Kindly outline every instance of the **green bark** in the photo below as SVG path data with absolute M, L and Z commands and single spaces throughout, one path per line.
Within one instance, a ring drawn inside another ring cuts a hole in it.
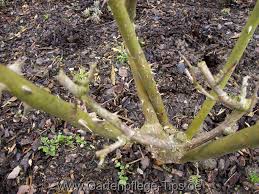
M 135 65 L 137 70 L 143 86 L 156 112 L 157 116 L 159 120 L 162 125 L 170 125 L 168 117 L 162 100 L 161 96 L 158 91 L 155 81 L 153 77 L 150 65 L 147 61 L 139 43 L 134 28 L 133 24 L 130 19 L 129 15 L 128 15 L 124 0 L 109 0 L 109 5 L 111 8 L 114 17 L 118 26 L 123 39 L 128 50 L 131 56 L 134 63 L 130 63 L 131 69 L 133 69 L 132 66 Z
M 241 33 L 241 34 L 238 40 L 227 61 L 223 69 L 224 74 L 225 72 L 225 76 L 222 80 L 220 84 L 221 88 L 225 87 L 231 75 L 234 70 L 237 63 L 238 63 L 242 56 L 246 48 L 256 29 L 259 23 L 259 0 L 257 0 L 257 2 L 250 16 L 249 17 L 247 22 Z M 205 102 L 203 104 L 200 110 L 190 125 L 187 131 L 186 132 L 188 138 L 191 139 L 198 131 L 203 122 L 215 104 L 217 102 L 207 98 Z M 216 96 L 215 92 L 211 92 L 211 96 Z
M 181 161 L 182 163 L 189 162 L 204 160 L 215 157 L 217 157 L 230 153 L 246 148 L 254 148 L 259 146 L 259 125 L 257 124 L 255 125 L 239 131 L 233 134 L 229 135 L 225 137 L 200 146 L 187 152 L 182 158 Z
M 137 93 L 142 105 L 142 110 L 145 117 L 145 121 L 150 124 L 153 123 L 159 123 L 159 122 L 154 109 L 144 88 L 140 79 L 137 67 L 134 63 L 134 62 L 129 52 L 127 52 L 128 56 L 129 64 L 130 64 L 131 70 L 136 87 Z M 129 16 L 132 23 L 134 23 L 134 22 L 136 15 L 136 10 L 137 0 L 125 0 L 125 5 Z
M 70 103 L 66 102 L 58 97 L 51 94 L 44 89 L 38 87 L 33 84 L 25 79 L 21 76 L 10 70 L 6 67 L 0 64 L 0 83 L 4 84 L 12 94 L 22 101 L 34 108 L 41 110 L 59 118 L 66 121 L 70 122 L 73 126 L 85 129 L 87 128 L 82 127 L 78 121 L 81 119 L 86 123 L 88 128 L 93 132 L 99 135 L 110 138 L 114 139 L 122 133 L 119 130 L 109 124 L 105 122 L 98 123 L 93 121 L 89 114 L 80 110 L 79 108 L 75 108 L 75 105 Z
M 143 86 L 140 78 L 138 72 L 137 68 L 135 64 L 133 64 L 134 62 L 129 54 L 129 64 L 131 64 L 131 70 L 134 80 L 136 87 L 137 93 L 142 105 L 142 110 L 145 117 L 146 122 L 150 124 L 155 123 L 159 123 L 159 121 L 156 114 L 154 109 Z
M 136 10 L 137 0 L 125 0 L 125 5 L 127 9 L 128 13 L 129 16 L 131 21 L 134 22 L 134 20 L 136 16 Z

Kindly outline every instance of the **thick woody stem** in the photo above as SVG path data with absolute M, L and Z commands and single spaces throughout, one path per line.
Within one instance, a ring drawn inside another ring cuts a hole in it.
M 236 122 L 247 112 L 238 111 L 234 111 L 229 115 L 228 115 L 224 122 L 220 124 L 220 125 L 208 132 L 203 133 L 196 138 L 192 139 L 191 141 L 186 143 L 185 147 L 187 150 L 195 148 L 213 139 L 214 138 L 219 136 L 222 135 L 225 129 L 231 127 L 236 124 Z
M 100 123 L 94 122 L 89 114 L 80 110 L 79 108 L 75 109 L 74 104 L 68 103 L 56 96 L 52 95 L 44 89 L 38 87 L 26 80 L 21 76 L 10 70 L 6 67 L 0 64 L 0 83 L 4 84 L 11 93 L 19 99 L 27 104 L 33 108 L 41 110 L 59 118 L 69 122 L 76 127 L 79 127 L 102 136 L 114 139 L 123 134 L 117 129 L 105 121 Z
M 81 100 L 85 103 L 85 105 L 93 111 L 98 115 L 104 119 L 111 125 L 122 132 L 128 140 L 130 140 L 138 142 L 147 145 L 152 145 L 161 148 L 170 149 L 174 146 L 173 142 L 169 142 L 165 139 L 141 133 L 140 132 L 133 129 L 132 129 L 123 123 L 121 121 L 117 115 L 110 112 L 104 108 L 103 108 L 90 97 L 90 96 L 86 95 L 82 95 L 80 96 Z M 72 81 L 73 82 L 69 77 L 64 74 L 63 73 L 61 79 L 58 79 L 60 83 L 64 86 L 68 85 L 65 83 L 69 83 L 71 84 L 68 84 L 70 92 L 75 91 L 70 86 L 78 87 L 75 83 L 71 83 Z M 81 122 L 82 126 L 85 123 Z M 77 95 L 78 96 L 79 95 L 75 93 L 75 95 Z
M 192 149 L 207 142 L 220 135 L 227 129 L 231 128 L 243 115 L 254 107 L 255 104 L 254 100 L 256 99 L 254 96 L 251 100 L 246 99 L 248 82 L 249 76 L 244 77 L 241 89 L 240 100 L 240 101 L 230 98 L 218 85 L 214 77 L 211 73 L 205 62 L 202 62 L 198 64 L 198 66 L 201 70 L 210 86 L 215 92 L 217 95 L 219 100 L 231 108 L 232 108 L 236 109 L 226 118 L 224 122 L 220 124 L 220 125 L 209 132 L 201 134 L 201 135 L 194 139 L 189 142 L 187 142 L 185 148 L 190 149 Z M 257 96 L 257 92 L 258 88 L 256 86 L 255 92 L 256 98 Z M 191 65 L 189 64 L 190 69 Z
M 136 10 L 137 0 L 125 0 L 125 5 L 127 9 L 128 13 L 129 16 L 131 21 L 134 22 L 134 20 L 136 16 Z
M 228 96 L 229 95 L 225 92 L 223 90 L 217 83 L 214 78 L 214 77 L 207 66 L 205 62 L 202 62 L 198 64 L 198 66 L 201 70 L 206 79 L 206 80 L 210 86 L 217 95 L 219 100 L 224 104 L 230 108 L 243 111 L 247 111 L 250 108 L 251 104 L 251 100 L 246 99 L 246 94 L 247 76 L 245 79 L 241 91 L 241 100 L 239 101 Z
M 24 63 L 26 59 L 27 58 L 20 58 L 18 59 L 13 63 L 7 66 L 8 68 L 14 72 L 15 72 L 20 75 L 22 74 L 21 70 L 23 65 L 24 65 Z M 2 83 L 0 83 L 0 99 L 1 101 L 3 91 L 9 89 Z
M 241 33 L 241 34 L 238 40 L 227 61 L 223 69 L 224 77 L 220 83 L 221 88 L 225 87 L 231 75 L 234 70 L 236 65 L 239 61 L 243 54 L 258 25 L 259 23 L 259 0 L 257 0 L 256 4 L 250 16 L 249 17 L 247 22 Z M 188 129 L 186 133 L 189 139 L 191 139 L 198 131 L 203 122 L 215 104 L 216 103 L 215 101 L 208 98 L 203 104 L 202 107 L 199 112 L 195 117 Z M 211 92 L 211 95 L 215 96 L 215 92 Z
M 179 52 L 180 55 L 184 60 L 189 67 L 190 71 L 190 73 L 186 68 L 185 71 L 186 74 L 193 83 L 198 91 L 199 91 L 207 97 L 211 99 L 216 101 L 219 100 L 226 105 L 231 108 L 237 109 L 238 110 L 245 111 L 249 109 L 251 104 L 251 101 L 246 99 L 248 82 L 249 76 L 245 76 L 243 79 L 241 90 L 240 99 L 240 101 L 238 101 L 229 97 L 226 92 L 225 92 L 218 86 L 219 82 L 215 80 L 214 76 L 212 74 L 207 66 L 205 62 L 200 62 L 198 65 L 211 88 L 212 88 L 217 95 L 217 98 L 211 95 L 199 84 L 194 71 L 194 68 L 186 58 L 185 56 L 184 56 Z
M 133 131 L 127 126 L 123 123 L 121 121 L 117 116 L 116 114 L 110 112 L 104 108 L 102 107 L 97 103 L 89 96 L 82 96 L 81 99 L 85 104 L 85 105 L 93 111 L 98 115 L 104 119 L 112 125 L 122 131 L 129 139 L 133 136 L 135 132 Z
M 145 116 L 145 120 L 146 122 L 151 124 L 152 123 L 159 123 L 157 116 L 153 107 L 143 86 L 140 78 L 138 72 L 137 68 L 135 64 L 133 64 L 134 62 L 129 54 L 128 53 L 129 62 L 131 65 L 131 69 L 134 80 L 136 87 L 137 93 L 141 103 L 144 116 Z
M 167 140 L 169 139 L 164 139 L 154 136 L 142 133 L 138 130 L 132 129 L 120 121 L 120 119 L 114 114 L 103 108 L 90 97 L 88 96 L 84 96 L 80 99 L 85 103 L 87 107 L 94 111 L 101 117 L 118 129 L 130 140 L 146 145 L 151 145 L 160 148 L 167 149 L 171 149 L 175 146 L 174 142 L 171 142 Z
M 161 96 L 158 91 L 155 81 L 152 74 L 151 68 L 146 59 L 143 51 L 140 46 L 135 32 L 133 24 L 131 21 L 126 9 L 124 0 L 109 0 L 109 6 L 110 6 L 118 26 L 123 39 L 128 50 L 134 62 L 129 65 L 136 65 L 136 69 L 138 70 L 141 81 L 144 88 L 147 93 L 152 104 L 154 108 L 158 118 L 160 122 L 163 126 L 170 125 L 168 117 L 162 100 Z
M 237 151 L 241 149 L 250 148 L 254 148 L 259 146 L 259 125 L 257 124 L 255 125 L 241 130 L 235 133 L 229 135 L 225 137 L 208 143 L 200 146 L 187 152 L 182 158 L 181 161 L 182 163 L 189 162 L 204 160 L 215 157 L 219 157 L 223 155 Z

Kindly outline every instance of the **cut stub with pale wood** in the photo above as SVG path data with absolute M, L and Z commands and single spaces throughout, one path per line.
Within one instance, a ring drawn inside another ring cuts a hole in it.
M 189 69 L 185 69 L 185 72 L 187 76 L 194 85 L 196 89 L 210 99 L 216 101 L 223 103 L 226 106 L 234 110 L 236 110 L 246 112 L 250 111 L 253 107 L 255 105 L 257 92 L 258 90 L 258 84 L 259 86 L 258 80 L 255 80 L 255 85 L 256 85 L 254 94 L 251 99 L 247 98 L 247 93 L 248 81 L 250 78 L 250 76 L 245 76 L 243 79 L 242 86 L 240 90 L 240 95 L 238 96 L 232 96 L 232 97 L 225 92 L 219 85 L 223 76 L 220 74 L 215 77 L 214 77 L 204 61 L 198 63 L 198 67 L 199 67 L 204 77 L 208 84 L 215 93 L 216 97 L 213 96 L 200 85 L 193 70 L 194 68 L 191 64 L 186 58 L 186 57 L 181 54 L 180 53 L 181 56 L 189 67 L 190 71 L 187 70 Z

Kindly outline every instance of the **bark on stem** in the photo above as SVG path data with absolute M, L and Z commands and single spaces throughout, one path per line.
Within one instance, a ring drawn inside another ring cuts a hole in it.
M 30 82 L 26 80 L 21 76 L 17 74 L 3 65 L 0 65 L 0 83 L 4 84 L 12 94 L 22 101 L 34 108 L 41 110 L 59 118 L 69 122 L 76 127 L 82 128 L 86 130 L 87 129 L 97 134 L 108 138 L 115 139 L 122 134 L 120 131 L 108 123 L 106 122 L 98 123 L 93 121 L 91 117 L 86 113 L 77 108 L 77 110 L 73 104 L 68 103 L 56 96 L 52 95 L 47 91 L 36 86 Z
M 202 145 L 196 148 L 189 151 L 182 157 L 181 161 L 182 163 L 189 162 L 204 160 L 215 157 L 219 157 L 223 155 L 237 151 L 241 149 L 248 148 L 254 148 L 259 146 L 259 124 L 255 125 L 239 131 L 233 134 L 227 136 L 223 138 L 216 140 L 204 145 Z
M 133 64 L 134 62 L 129 54 L 128 53 L 129 62 L 136 87 L 137 93 L 139 98 L 141 102 L 143 113 L 145 117 L 146 122 L 151 124 L 154 123 L 159 123 L 159 121 L 157 117 L 154 109 L 143 86 L 137 70 L 137 68 L 135 64 Z
M 82 100 L 86 105 L 89 108 L 95 112 L 101 117 L 118 129 L 122 130 L 121 131 L 129 140 L 137 142 L 145 145 L 149 145 L 154 146 L 160 148 L 167 149 L 169 150 L 175 147 L 175 143 L 170 141 L 168 140 L 170 139 L 163 138 L 159 138 L 163 135 L 158 136 L 154 136 L 147 134 L 141 133 L 141 132 L 131 128 L 126 125 L 120 121 L 120 119 L 114 114 L 103 108 L 90 97 L 88 96 L 82 96 Z M 160 132 L 163 133 L 163 132 L 164 131 Z
M 242 98 L 240 97 L 243 100 L 238 100 L 235 98 L 230 97 L 217 83 L 212 74 L 207 66 L 205 62 L 202 62 L 198 64 L 198 66 L 206 79 L 206 80 L 210 86 L 216 94 L 220 102 L 221 102 L 227 106 L 228 107 L 232 109 L 243 111 L 247 111 L 251 106 L 251 100 L 247 99 L 246 98 L 246 93 L 244 95 L 244 93 L 242 94 Z M 246 89 L 244 89 L 243 92 L 247 92 L 246 91 Z M 242 91 L 242 89 L 240 90 Z
M 141 80 L 139 76 L 137 68 L 132 59 L 129 52 L 128 51 L 128 56 L 129 62 L 134 80 L 135 83 L 138 96 L 141 102 L 142 108 L 143 113 L 145 117 L 145 121 L 150 124 L 155 123 L 159 123 L 159 122 L 153 107 L 145 90 L 141 82 Z M 136 16 L 136 10 L 137 0 L 125 0 L 125 4 L 131 21 L 133 24 Z
M 118 140 L 114 143 L 104 148 L 103 149 L 96 152 L 96 156 L 100 158 L 100 161 L 98 165 L 101 166 L 103 164 L 104 160 L 108 154 L 114 151 L 120 147 L 124 146 L 126 143 L 126 139 L 123 137 L 118 137 Z
M 231 127 L 247 112 L 239 111 L 233 111 L 225 120 L 225 121 L 215 128 L 208 132 L 203 133 L 196 138 L 187 143 L 185 147 L 188 149 L 192 149 L 197 147 L 205 143 L 222 134 L 226 128 Z
M 238 40 L 227 61 L 223 69 L 223 72 L 225 75 L 220 84 L 221 88 L 225 87 L 231 75 L 234 70 L 236 65 L 239 61 L 243 54 L 259 23 L 259 0 L 257 0 L 256 4 L 250 16 L 249 17 L 247 22 L 241 33 L 241 34 Z M 215 104 L 216 102 L 208 98 L 203 104 L 200 110 L 194 119 L 186 132 L 188 138 L 191 139 L 198 131 L 203 122 Z M 211 95 L 216 96 L 215 92 L 211 91 Z
M 136 16 L 136 10 L 137 0 L 125 0 L 125 5 L 127 9 L 131 22 L 133 23 Z
M 154 80 L 151 69 L 139 44 L 134 28 L 133 24 L 131 21 L 126 9 L 124 0 L 109 0 L 109 5 L 112 11 L 114 17 L 116 21 L 126 46 L 134 62 L 130 64 L 131 66 L 135 64 L 138 70 L 141 81 L 143 86 L 146 91 L 153 106 L 156 112 L 157 116 L 159 120 L 162 125 L 170 125 L 168 117 L 162 100 L 161 96 L 158 91 L 155 80 Z

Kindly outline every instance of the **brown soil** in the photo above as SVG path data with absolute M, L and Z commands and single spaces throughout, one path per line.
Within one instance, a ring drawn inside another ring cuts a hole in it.
M 79 0 L 71 1 L 62 0 L 34 1 L 8 1 L 8 4 L 0 9 L 0 63 L 7 64 L 22 56 L 27 56 L 26 64 L 23 69 L 24 75 L 30 80 L 37 84 L 48 88 L 52 93 L 60 96 L 67 101 L 75 102 L 74 98 L 65 91 L 57 82 L 54 77 L 61 67 L 68 73 L 84 67 L 88 70 L 90 62 L 98 62 L 98 78 L 91 87 L 91 95 L 106 108 L 126 118 L 128 124 L 138 126 L 143 123 L 143 117 L 130 72 L 124 78 L 116 72 L 116 85 L 112 85 L 111 78 L 111 68 L 112 64 L 117 69 L 124 67 L 129 70 L 128 64 L 116 62 L 116 53 L 111 49 L 121 44 L 121 37 L 109 11 L 106 6 L 102 8 L 101 22 L 97 24 L 84 18 L 82 12 L 88 7 L 92 5 L 94 1 Z M 89 193 L 173 193 L 197 192 L 190 187 L 189 176 L 198 174 L 195 164 L 189 163 L 181 165 L 173 164 L 159 167 L 143 147 L 138 145 L 121 149 L 107 158 L 102 168 L 97 168 L 98 160 L 95 156 L 95 151 L 100 149 L 111 141 L 89 134 L 83 134 L 87 142 L 85 148 L 63 146 L 59 148 L 57 156 L 51 157 L 38 150 L 41 137 L 45 136 L 52 137 L 56 134 L 76 134 L 77 130 L 67 123 L 38 111 L 31 112 L 26 118 L 22 118 L 21 113 L 22 107 L 21 102 L 5 92 L 0 105 L 0 193 L 16 193 L 20 185 L 28 184 L 29 177 L 37 190 L 36 193 L 53 193 L 62 180 L 83 185 L 88 182 L 94 183 L 97 188 Z M 187 78 L 177 66 L 180 59 L 178 51 L 182 53 L 194 64 L 204 59 L 214 73 L 219 71 L 236 41 L 233 37 L 240 32 L 255 2 L 226 4 L 206 0 L 190 1 L 179 0 L 171 1 L 162 0 L 158 1 L 151 0 L 147 1 L 142 0 L 138 2 L 136 26 L 140 40 L 144 42 L 145 53 L 154 70 L 160 91 L 173 124 L 179 128 L 190 123 L 205 98 L 197 92 Z M 258 168 L 259 149 L 251 150 L 247 149 L 218 158 L 210 163 L 199 163 L 198 167 L 202 182 L 198 189 L 198 193 L 254 193 L 258 188 L 250 182 L 247 171 Z M 259 74 L 258 64 L 259 54 L 259 34 L 257 30 L 227 87 L 227 91 L 237 94 L 243 75 Z M 124 164 L 131 163 L 126 172 L 128 183 L 137 185 L 138 189 L 130 188 L 125 190 L 99 188 L 108 183 L 118 185 L 118 171 L 113 160 L 116 156 Z M 209 130 L 223 121 L 229 110 L 218 104 L 207 119 L 204 125 L 204 130 Z M 238 125 L 239 129 L 255 123 L 259 116 L 259 112 L 255 111 L 254 116 L 246 116 L 239 121 Z M 7 180 L 7 175 L 19 164 L 23 169 L 15 180 Z M 230 14 L 222 11 L 225 7 L 230 9 Z M 27 164 L 31 158 L 32 165 Z

